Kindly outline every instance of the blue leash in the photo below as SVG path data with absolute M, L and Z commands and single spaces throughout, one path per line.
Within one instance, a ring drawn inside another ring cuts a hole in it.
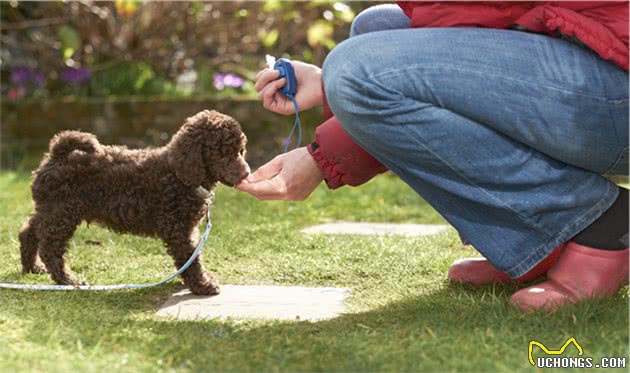
M 291 98 L 294 105 L 295 113 L 295 119 L 294 124 L 291 131 L 285 141 L 284 153 L 285 151 L 285 154 L 288 150 L 296 128 L 298 129 L 298 135 L 296 144 L 296 148 L 300 147 L 302 139 L 302 133 L 301 122 L 299 116 L 299 111 L 297 102 L 295 97 L 288 97 Z
M 205 230 L 196 246 L 196 247 L 188 261 L 176 272 L 158 282 L 151 283 L 137 284 L 98 285 L 58 285 L 32 284 L 0 283 L 0 288 L 8 289 L 27 290 L 60 291 L 75 290 L 100 291 L 106 291 L 128 289 L 140 289 L 158 286 L 168 282 L 182 274 L 194 261 L 200 255 L 203 250 L 204 245 L 212 229 L 211 216 L 211 208 L 214 201 L 214 191 L 209 192 L 208 200 L 207 223 Z

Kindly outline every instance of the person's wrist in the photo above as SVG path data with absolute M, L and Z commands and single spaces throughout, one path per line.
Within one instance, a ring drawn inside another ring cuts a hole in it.
M 317 106 L 319 106 L 323 105 L 323 100 L 324 102 L 323 95 L 323 88 L 322 69 L 317 67 L 316 68 L 316 80 L 318 84 L 317 85 Z
M 314 141 L 308 145 L 307 144 L 306 149 L 310 157 L 318 172 L 318 174 L 321 178 L 321 180 L 325 180 L 325 176 L 324 171 L 321 166 L 316 155 L 316 151 L 317 153 L 320 145 L 315 141 Z
M 310 93 L 311 98 L 309 107 L 319 106 L 323 105 L 323 93 L 322 87 L 323 83 L 322 78 L 322 69 L 314 65 L 310 65 L 311 69 L 310 70 L 308 81 L 312 83 L 310 84 L 313 88 L 313 92 Z

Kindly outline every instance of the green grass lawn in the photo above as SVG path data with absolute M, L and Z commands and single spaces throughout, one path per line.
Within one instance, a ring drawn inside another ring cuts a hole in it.
M 33 371 L 61 372 L 84 371 L 355 371 L 538 371 L 528 363 L 527 352 L 531 338 L 557 349 L 570 337 L 575 337 L 584 349 L 584 356 L 628 356 L 628 304 L 627 289 L 613 299 L 578 305 L 551 315 L 522 315 L 506 303 L 516 288 L 512 286 L 467 287 L 450 285 L 445 277 L 452 260 L 477 253 L 462 246 L 455 231 L 426 238 L 303 236 L 299 231 L 303 226 L 336 220 L 440 223 L 444 220 L 397 178 L 384 175 L 359 188 L 343 188 L 333 192 L 321 187 L 304 203 L 261 202 L 223 186 L 218 189 L 214 213 L 214 226 L 203 259 L 207 268 L 217 273 L 222 283 L 295 285 L 348 287 L 353 290 L 349 303 L 351 313 L 332 320 L 317 322 L 281 322 L 241 320 L 217 321 L 176 321 L 155 317 L 155 308 L 182 285 L 178 282 L 143 291 L 93 292 L 33 292 L 0 290 L 0 372 Z M 156 281 L 174 270 L 172 262 L 159 241 L 113 233 L 98 227 L 82 225 L 73 239 L 67 258 L 79 277 L 92 284 Z M 0 178 L 0 282 L 51 283 L 46 275 L 20 275 L 17 231 L 31 210 L 28 175 L 1 173 Z

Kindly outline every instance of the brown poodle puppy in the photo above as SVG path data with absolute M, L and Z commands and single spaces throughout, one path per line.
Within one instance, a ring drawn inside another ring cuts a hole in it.
M 58 134 L 51 140 L 48 153 L 33 174 L 32 193 L 34 212 L 20 230 L 21 260 L 24 273 L 49 271 L 53 280 L 60 284 L 78 284 L 64 261 L 64 254 L 76 228 L 83 220 L 104 225 L 118 232 L 157 237 L 163 240 L 178 269 L 191 257 L 199 237 L 198 225 L 208 209 L 206 201 L 207 193 L 219 182 L 232 186 L 240 182 L 250 171 L 245 158 L 246 138 L 236 120 L 220 113 L 206 110 L 188 118 L 169 144 L 160 148 L 133 150 L 120 146 L 101 145 L 93 134 L 74 131 L 65 131 Z M 184 282 L 194 294 L 207 295 L 219 293 L 218 281 L 203 269 L 199 257 L 182 275 Z

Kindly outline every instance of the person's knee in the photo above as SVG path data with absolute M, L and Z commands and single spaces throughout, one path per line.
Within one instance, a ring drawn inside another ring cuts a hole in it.
M 370 7 L 362 11 L 356 16 L 351 25 L 350 32 L 350 37 L 376 31 L 407 28 L 409 27 L 409 20 L 399 6 L 394 4 L 383 4 Z
M 366 33 L 370 26 L 370 23 L 374 21 L 374 16 L 376 12 L 374 11 L 374 7 L 370 7 L 362 11 L 356 16 L 352 22 L 350 29 L 350 38 L 361 34 Z
M 338 116 L 342 112 L 354 104 L 360 97 L 360 82 L 365 79 L 362 73 L 362 68 L 363 62 L 361 57 L 363 48 L 354 39 L 348 39 L 335 47 L 327 57 L 323 66 L 323 81 L 327 102 L 334 113 Z

